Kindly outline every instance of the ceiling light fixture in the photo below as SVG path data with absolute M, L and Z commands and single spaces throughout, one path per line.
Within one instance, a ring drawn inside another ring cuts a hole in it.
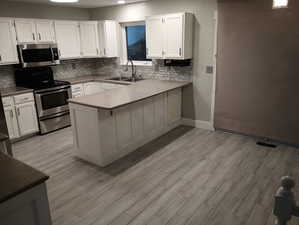
M 125 4 L 127 2 L 124 0 L 118 0 L 118 2 L 116 3 L 121 4 Z
M 273 9 L 286 8 L 288 7 L 288 0 L 273 0 Z
M 50 0 L 50 2 L 59 3 L 76 3 L 80 1 L 78 0 Z

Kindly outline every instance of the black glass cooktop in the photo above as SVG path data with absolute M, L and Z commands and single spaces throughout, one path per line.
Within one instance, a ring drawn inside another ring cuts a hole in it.
M 52 88 L 63 86 L 70 85 L 70 83 L 65 81 L 54 80 L 53 70 L 49 67 L 40 67 L 42 68 L 37 68 L 21 69 L 15 70 L 15 78 L 17 86 L 29 88 L 36 90 L 38 90 Z

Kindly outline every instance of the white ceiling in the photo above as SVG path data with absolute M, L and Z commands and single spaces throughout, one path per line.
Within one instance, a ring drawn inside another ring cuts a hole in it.
M 118 5 L 117 0 L 79 0 L 79 3 L 71 3 L 65 4 L 57 3 L 53 3 L 48 0 L 5 0 L 11 2 L 16 2 L 35 3 L 39 3 L 53 5 L 60 6 L 58 5 L 65 6 L 75 7 L 90 8 L 104 7 L 107 6 Z M 126 4 L 140 2 L 149 1 L 147 0 L 126 0 Z

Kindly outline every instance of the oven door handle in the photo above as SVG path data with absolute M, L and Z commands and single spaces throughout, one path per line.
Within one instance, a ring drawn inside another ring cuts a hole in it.
M 52 46 L 50 49 L 52 58 L 52 62 L 54 63 L 55 61 L 54 54 Z
M 71 88 L 69 86 L 68 88 L 64 88 L 59 90 L 49 91 L 42 92 L 36 93 L 36 94 L 40 96 L 52 94 L 64 92 L 69 92 L 67 91 Z

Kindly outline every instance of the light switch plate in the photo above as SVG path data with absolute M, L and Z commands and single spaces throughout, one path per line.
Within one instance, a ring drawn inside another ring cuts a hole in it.
M 213 70 L 214 70 L 213 66 L 206 66 L 206 73 L 209 74 L 213 74 Z

